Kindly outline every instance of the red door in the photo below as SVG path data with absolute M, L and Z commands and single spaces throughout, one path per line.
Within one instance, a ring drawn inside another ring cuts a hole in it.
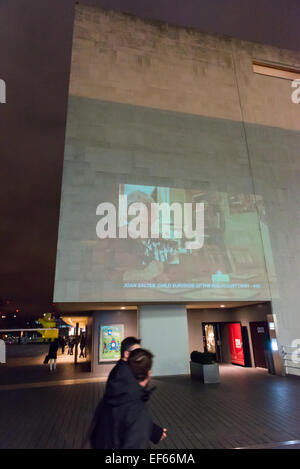
M 260 321 L 258 322 L 250 322 L 250 326 L 253 350 L 255 365 L 257 367 L 267 368 L 267 365 L 265 357 L 265 352 L 267 349 L 269 338 L 268 327 L 268 323 L 265 321 Z
M 241 324 L 239 323 L 231 323 L 227 325 L 228 327 L 229 343 L 232 363 L 240 365 L 245 366 L 245 361 L 244 354 L 242 337 Z

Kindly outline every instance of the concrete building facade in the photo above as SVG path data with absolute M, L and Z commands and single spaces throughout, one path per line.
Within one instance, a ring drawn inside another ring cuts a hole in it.
M 147 21 L 114 12 L 78 5 L 75 18 L 57 259 L 54 300 L 64 310 L 90 311 L 94 318 L 94 355 L 97 356 L 97 328 L 101 322 L 109 324 L 109 315 L 100 311 L 107 305 L 137 307 L 136 319 L 129 318 L 127 335 L 136 329 L 145 346 L 153 349 L 157 358 L 155 374 L 187 373 L 189 350 L 201 349 L 202 331 L 195 336 L 195 326 L 210 319 L 199 320 L 202 311 L 212 311 L 218 304 L 231 302 L 233 315 L 216 321 L 249 321 L 248 314 L 234 308 L 256 303 L 269 305 L 264 315 L 273 315 L 279 347 L 290 347 L 295 339 L 300 339 L 299 302 L 298 298 L 300 271 L 300 192 L 300 105 L 292 101 L 292 82 L 300 76 L 300 54 L 296 52 Z M 133 203 L 139 200 L 204 203 L 204 246 L 190 253 L 179 243 L 158 246 L 158 258 L 150 253 L 156 249 L 152 244 L 130 239 L 98 239 L 96 228 L 99 217 L 95 211 L 99 204 L 109 202 L 118 206 L 120 195 L 126 195 Z M 298 369 L 292 366 L 285 370 L 298 375 Z M 253 312 L 254 321 L 264 319 L 260 314 Z

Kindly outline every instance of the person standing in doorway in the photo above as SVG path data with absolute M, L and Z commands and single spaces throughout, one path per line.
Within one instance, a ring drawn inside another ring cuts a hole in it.
M 74 337 L 69 337 L 68 342 L 68 355 L 73 355 L 73 350 L 75 345 L 75 341 Z
M 68 350 L 68 355 L 71 355 L 71 346 L 72 340 L 70 336 L 69 336 L 67 340 Z
M 65 351 L 66 343 L 66 339 L 64 335 L 60 340 L 61 350 L 62 355 L 64 355 Z
M 79 358 L 85 358 L 85 354 L 86 342 L 85 336 L 83 333 L 80 340 L 80 353 Z
M 73 351 L 75 346 L 76 340 L 76 339 L 74 336 L 71 340 L 70 346 L 71 350 L 70 355 L 73 355 Z
M 57 338 L 52 342 L 50 343 L 49 352 L 48 351 L 48 356 L 50 367 L 50 372 L 52 372 L 52 370 L 56 371 L 56 367 L 57 353 L 59 345 L 58 339 Z

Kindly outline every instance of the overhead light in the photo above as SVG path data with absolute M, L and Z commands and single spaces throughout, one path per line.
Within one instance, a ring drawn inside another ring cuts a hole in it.
M 125 309 L 124 305 L 123 307 L 121 307 L 122 310 L 126 310 Z
M 223 308 L 226 306 L 223 304 L 221 304 L 220 307 Z

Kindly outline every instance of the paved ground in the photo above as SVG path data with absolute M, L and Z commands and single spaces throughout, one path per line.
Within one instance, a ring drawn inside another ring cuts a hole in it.
M 242 447 L 259 448 L 300 448 L 300 379 L 296 377 L 283 378 L 268 375 L 264 370 L 243 368 L 228 365 L 221 367 L 221 383 L 216 385 L 204 385 L 194 381 L 187 377 L 173 377 L 156 379 L 152 382 L 157 386 L 150 403 L 150 409 L 155 421 L 168 428 L 168 438 L 158 446 L 162 448 L 238 448 Z M 29 380 L 28 384 L 4 383 L 2 379 L 5 374 L 2 367 L 0 375 L 0 448 L 78 448 L 82 447 L 94 410 L 103 392 L 105 383 L 87 380 L 88 374 L 78 374 L 86 383 L 77 379 L 57 380 L 52 374 L 50 383 L 44 379 L 34 384 Z M 292 440 L 296 440 L 296 444 L 285 445 Z M 64 364 L 70 367 L 73 371 L 73 366 Z

